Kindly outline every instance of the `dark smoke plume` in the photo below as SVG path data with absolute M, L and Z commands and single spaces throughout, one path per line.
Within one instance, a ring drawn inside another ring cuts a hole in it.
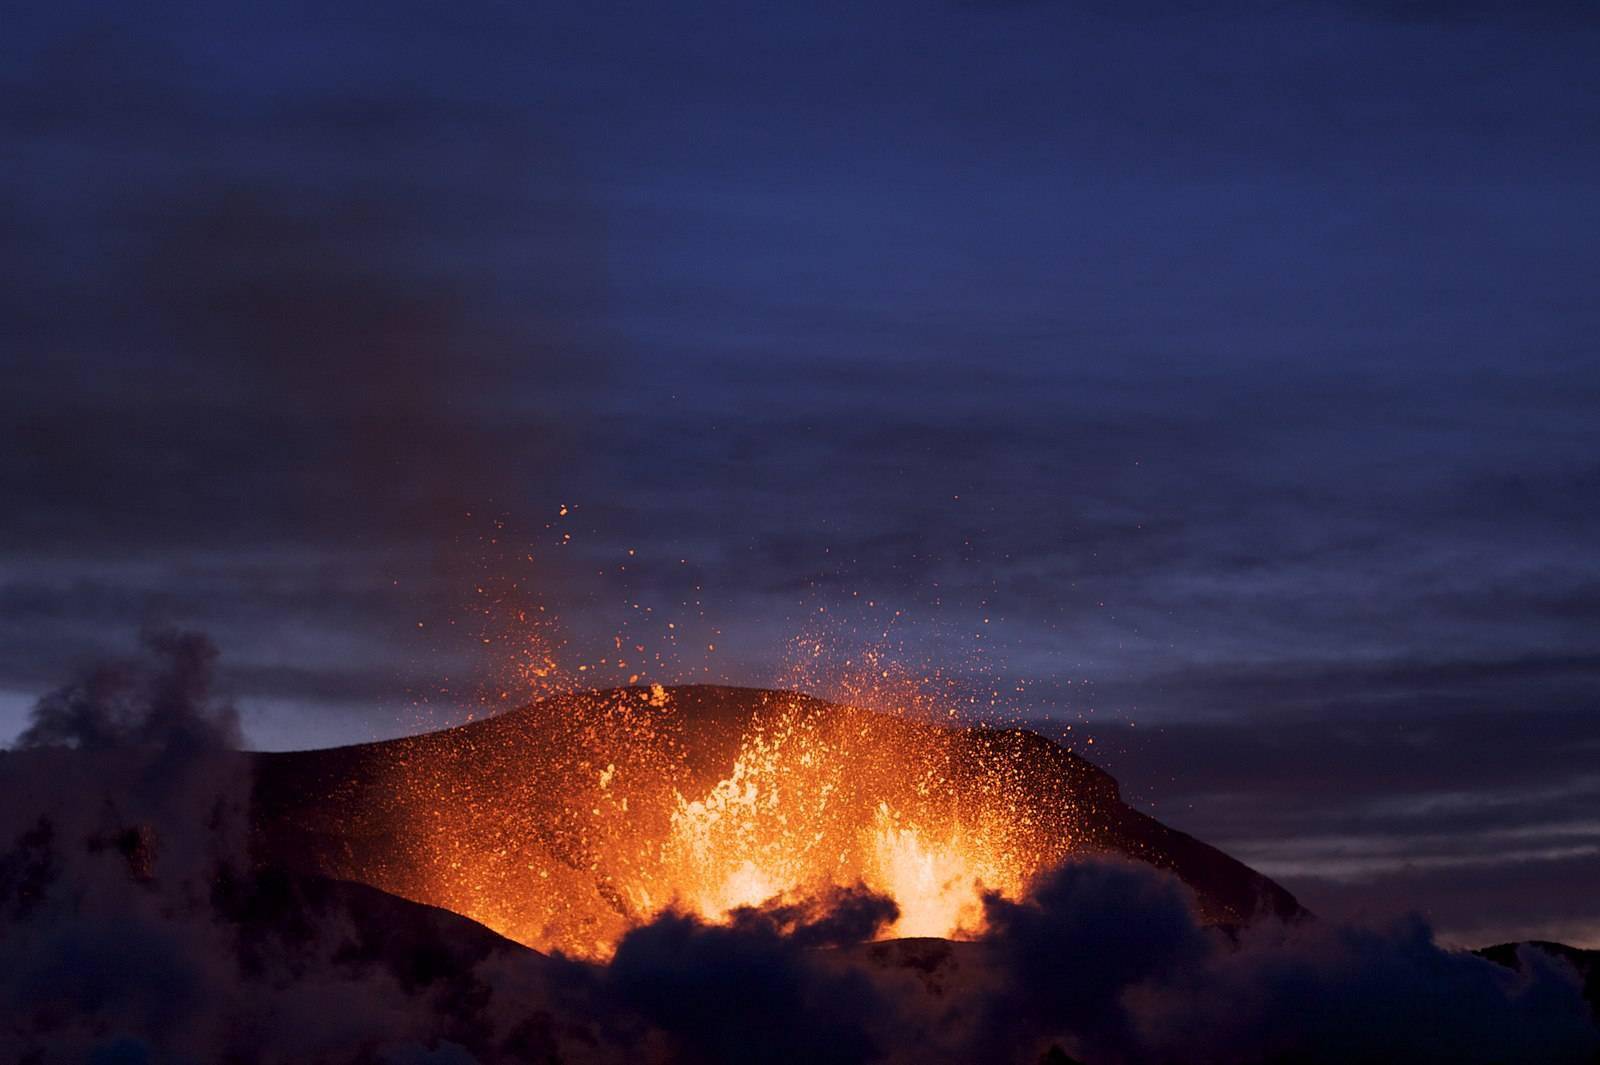
M 18 738 L 18 747 L 68 746 L 88 750 L 148 747 L 185 751 L 236 749 L 243 743 L 237 710 L 230 704 L 213 701 L 214 667 L 219 653 L 212 641 L 202 633 L 164 629 L 148 631 L 142 638 L 145 654 L 141 659 L 99 664 L 78 680 L 42 697 L 31 712 L 30 725 Z

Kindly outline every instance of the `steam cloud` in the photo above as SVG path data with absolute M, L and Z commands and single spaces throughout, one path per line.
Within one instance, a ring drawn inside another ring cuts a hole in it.
M 982 1035 L 991 1046 L 1007 1038 L 1020 1048 L 1052 1041 L 1075 1056 L 1092 1063 L 1186 1062 L 1190 1065 L 1235 1062 L 1343 1063 L 1361 1061 L 1432 1062 L 1583 1062 L 1600 1047 L 1600 1037 L 1571 967 L 1530 947 L 1521 952 L 1516 972 L 1471 954 L 1442 949 L 1419 918 L 1381 931 L 1321 923 L 1264 923 L 1231 936 L 1199 925 L 1178 882 L 1151 869 L 1104 862 L 1074 862 L 1046 875 L 1024 902 L 989 900 L 990 929 L 985 941 L 1000 974 L 997 988 L 984 1003 Z
M 685 1061 L 749 1061 L 755 1047 L 761 1059 L 776 1063 L 830 1061 L 846 1064 L 876 1060 L 881 1052 L 870 1022 L 883 1005 L 865 972 L 832 969 L 817 957 L 817 947 L 848 947 L 868 939 L 899 916 L 893 901 L 863 889 L 839 890 L 805 903 L 739 908 L 726 926 L 710 926 L 687 914 L 669 913 L 625 936 L 610 964 L 599 971 L 598 981 L 620 1006 L 637 1013 L 666 1034 Z
M 816 952 L 779 937 L 772 911 L 745 911 L 724 928 L 671 914 L 628 935 L 602 979 L 627 1004 L 673 1035 L 677 1061 L 729 1063 L 754 1060 L 1085 1062 L 1094 1065 L 1401 1062 L 1430 1063 L 1588 1062 L 1600 1048 L 1600 1034 L 1571 966 L 1532 947 L 1521 948 L 1517 970 L 1439 946 L 1417 918 L 1383 930 L 1308 922 L 1231 932 L 1202 926 L 1182 883 L 1154 869 L 1113 860 L 1070 862 L 1040 878 L 1025 900 L 987 899 L 988 930 L 975 944 L 914 944 L 895 959 L 891 945 Z

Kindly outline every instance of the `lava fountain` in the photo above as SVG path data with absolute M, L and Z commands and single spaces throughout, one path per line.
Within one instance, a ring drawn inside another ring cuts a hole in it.
M 893 898 L 901 911 L 893 933 L 951 937 L 977 928 L 982 890 L 1016 891 L 1027 875 L 1014 819 L 999 801 L 968 810 L 952 800 L 949 752 L 930 743 L 933 732 L 901 729 L 892 737 L 861 711 L 824 714 L 798 698 L 753 721 L 743 736 L 730 773 L 692 800 L 677 792 L 658 864 L 635 869 L 638 911 L 648 914 L 665 899 L 715 921 L 735 908 L 860 884 Z
M 461 913 L 531 947 L 603 959 L 626 930 L 671 907 L 717 922 L 738 907 L 802 899 L 861 885 L 894 899 L 900 913 L 889 935 L 959 937 L 980 930 L 983 892 L 1018 893 L 1033 873 L 1072 852 L 1097 782 L 1083 763 L 1041 738 L 1016 730 L 943 727 L 918 717 L 828 703 L 796 693 L 708 687 L 666 689 L 656 686 L 570 694 L 459 728 L 363 747 L 298 756 L 294 791 L 328 800 L 277 820 L 297 834 L 276 840 L 324 871 Z

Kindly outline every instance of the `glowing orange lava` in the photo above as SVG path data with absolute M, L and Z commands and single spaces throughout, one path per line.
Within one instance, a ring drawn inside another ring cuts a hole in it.
M 1016 892 L 1023 878 L 1004 819 L 982 809 L 964 811 L 932 801 L 949 772 L 928 758 L 931 750 L 908 748 L 908 732 L 891 748 L 872 750 L 867 745 L 885 740 L 860 719 L 844 729 L 798 701 L 754 722 L 744 736 L 730 774 L 691 800 L 678 792 L 658 868 L 639 870 L 637 903 L 643 913 L 671 900 L 713 920 L 735 908 L 859 883 L 895 899 L 902 913 L 893 931 L 901 935 L 951 936 L 976 929 L 983 889 Z M 909 788 L 887 787 L 883 773 L 913 770 Z
M 959 937 L 980 930 L 983 891 L 1017 894 L 1035 870 L 1059 861 L 1075 846 L 1078 808 L 1050 761 L 1053 745 L 1016 731 L 942 727 L 918 718 L 827 703 L 794 693 L 703 687 L 667 690 L 656 686 L 569 695 L 464 727 L 383 746 L 382 762 L 349 778 L 375 780 L 370 793 L 351 795 L 340 863 L 347 874 L 390 891 L 459 912 L 532 947 L 588 957 L 606 957 L 626 929 L 672 906 L 718 921 L 734 908 L 863 885 L 894 898 L 901 915 L 886 935 Z

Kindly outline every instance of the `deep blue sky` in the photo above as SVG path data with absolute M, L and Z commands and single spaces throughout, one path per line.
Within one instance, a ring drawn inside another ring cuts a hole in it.
M 767 684 L 792 675 L 791 637 L 825 624 L 843 658 L 900 610 L 890 643 L 901 660 L 1006 692 L 1007 708 L 1097 733 L 1100 756 L 1147 809 L 1237 851 L 1326 910 L 1426 906 L 1449 932 L 1545 931 L 1600 943 L 1600 905 L 1573 885 L 1600 882 L 1600 255 L 1600 10 L 1590 3 L 1374 2 L 1175 5 L 957 2 L 846 4 L 55 4 L 9 15 L 0 57 L 0 351 L 0 737 L 19 732 L 33 699 L 94 657 L 129 651 L 140 626 L 170 622 L 211 632 L 254 743 L 291 748 L 370 738 L 478 712 L 472 692 L 497 680 L 499 644 L 476 652 L 475 588 L 514 575 L 558 616 L 567 667 L 604 655 L 615 631 L 674 652 L 647 677 Z

